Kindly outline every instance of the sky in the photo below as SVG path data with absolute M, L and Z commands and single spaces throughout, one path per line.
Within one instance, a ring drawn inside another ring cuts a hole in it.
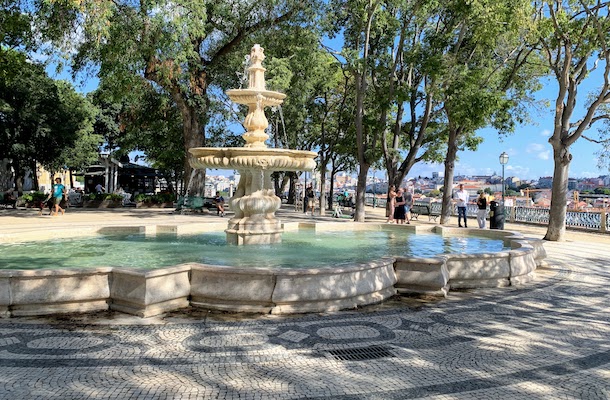
M 536 180 L 541 177 L 552 176 L 554 166 L 551 146 L 548 142 L 553 126 L 554 111 L 552 107 L 557 92 L 555 83 L 550 79 L 543 82 L 543 89 L 535 94 L 537 100 L 547 100 L 548 107 L 540 107 L 536 110 L 530 110 L 531 123 L 517 127 L 513 135 L 501 136 L 492 129 L 486 128 L 476 132 L 484 139 L 476 151 L 459 151 L 454 174 L 471 176 L 476 175 L 502 175 L 502 167 L 499 162 L 499 157 L 502 152 L 508 153 L 509 160 L 505 167 L 505 177 L 516 177 L 522 180 Z M 599 170 L 595 153 L 600 150 L 600 145 L 592 143 L 581 138 L 570 148 L 573 156 L 568 175 L 572 178 L 588 178 L 610 174 L 608 168 Z M 431 177 L 434 172 L 444 176 L 444 164 L 417 163 L 407 177 Z M 578 93 L 580 104 L 584 101 L 588 92 L 595 89 L 602 81 L 601 67 L 589 77 Z M 90 78 L 82 84 L 75 84 L 77 90 L 86 93 L 95 89 L 98 83 L 96 79 Z M 48 70 L 49 75 L 57 79 L 69 79 L 69 74 L 64 71 L 58 75 L 51 66 Z M 210 172 L 214 175 L 232 175 L 234 171 L 223 171 L 219 170 Z M 577 112 L 576 118 L 585 112 L 581 107 Z M 590 136 L 595 137 L 594 132 L 586 132 Z M 375 176 L 380 177 L 381 173 L 377 171 Z
M 486 128 L 476 132 L 484 139 L 476 151 L 462 151 L 458 153 L 454 175 L 502 175 L 502 167 L 499 161 L 500 154 L 505 151 L 510 158 L 505 166 L 505 177 L 517 177 L 523 180 L 536 180 L 541 177 L 552 176 L 554 165 L 552 148 L 548 140 L 552 136 L 555 98 L 557 94 L 556 83 L 549 79 L 542 81 L 543 89 L 534 94 L 537 101 L 546 101 L 547 106 L 530 109 L 530 123 L 516 128 L 514 134 L 501 136 L 494 129 Z M 604 169 L 599 169 L 596 154 L 602 147 L 598 144 L 592 143 L 581 137 L 570 148 L 573 157 L 569 172 L 570 178 L 590 178 L 610 174 L 609 166 Z M 588 93 L 595 90 L 603 81 L 600 65 L 581 86 L 578 93 L 580 106 L 586 100 Z M 408 177 L 423 176 L 431 176 L 433 172 L 438 172 L 440 177 L 444 175 L 444 164 L 419 164 L 414 167 Z M 596 138 L 597 127 L 601 128 L 603 124 L 599 123 L 585 133 L 592 138 Z M 572 121 L 583 116 L 585 111 L 583 107 L 578 106 Z

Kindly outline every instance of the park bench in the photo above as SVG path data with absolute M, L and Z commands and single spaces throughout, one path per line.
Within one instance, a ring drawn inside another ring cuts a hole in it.
M 5 193 L 0 200 L 0 207 L 8 208 L 12 208 L 15 209 L 16 207 L 16 198 L 10 193 Z
M 440 215 L 440 214 L 432 211 L 430 205 L 424 204 L 415 204 L 410 208 L 411 218 L 417 220 L 420 215 L 426 215 L 429 217 L 429 221 L 431 220 L 435 222 Z
M 201 212 L 205 207 L 208 211 L 217 209 L 215 202 L 213 197 L 206 197 L 192 196 L 186 197 L 181 196 L 178 200 L 176 204 L 176 211 L 182 211 Z
M 349 219 L 353 218 L 353 212 L 349 215 L 344 215 L 343 213 L 344 207 L 338 203 L 335 203 L 333 210 L 332 217 L 335 218 L 345 218 Z

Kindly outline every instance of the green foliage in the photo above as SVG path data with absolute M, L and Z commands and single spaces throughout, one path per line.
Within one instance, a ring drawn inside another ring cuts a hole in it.
M 595 188 L 594 191 L 595 194 L 599 194 L 610 195 L 610 188 L 603 188 L 597 187 L 599 188 Z
M 30 14 L 24 12 L 19 6 L 18 2 L 9 0 L 0 0 L 0 55 L 5 48 L 12 49 L 29 50 L 33 43 L 33 34 L 31 28 L 33 20 Z
M 35 203 L 43 201 L 47 198 L 47 196 L 44 192 L 36 191 L 37 192 L 25 193 L 21 196 L 21 199 L 25 201 L 27 203 Z
M 254 35 L 264 32 L 272 35 L 287 26 L 306 28 L 314 19 L 315 0 L 260 0 L 255 3 L 247 2 L 191 0 L 166 1 L 158 0 L 135 2 L 124 0 L 97 2 L 62 0 L 41 1 L 38 15 L 41 26 L 49 30 L 49 35 L 57 46 L 69 43 L 71 48 L 63 47 L 71 57 L 73 71 L 84 71 L 92 67 L 98 69 L 102 83 L 119 94 L 110 104 L 124 102 L 137 108 L 142 83 L 147 83 L 151 91 L 164 101 L 165 105 L 153 104 L 153 114 L 147 108 L 152 104 L 141 104 L 142 110 L 129 110 L 150 118 L 120 121 L 134 124 L 136 132 L 127 132 L 130 128 L 125 124 L 119 124 L 121 152 L 126 153 L 134 149 L 136 137 L 138 146 L 144 147 L 148 157 L 160 169 L 174 171 L 174 177 L 189 176 L 190 168 L 184 157 L 189 148 L 205 145 L 206 124 L 211 123 L 209 134 L 210 144 L 224 142 L 220 135 L 228 133 L 215 117 L 219 106 L 214 102 L 224 101 L 222 93 L 235 82 L 235 71 L 243 70 L 241 62 L 254 42 Z M 282 60 L 269 60 L 270 72 L 277 70 L 277 75 L 270 74 L 272 87 L 283 87 L 290 78 Z M 146 125 L 141 122 L 154 122 L 160 107 L 168 112 L 167 124 L 155 131 L 153 124 Z M 176 166 L 175 153 L 183 156 L 183 167 Z M 68 40 L 72 32 L 79 32 L 79 40 Z M 228 143 L 238 142 L 239 138 L 230 137 Z M 112 118 L 106 118 L 107 127 L 111 127 Z M 175 135 L 177 127 L 182 130 L 180 136 Z M 170 137 L 165 140 L 164 134 L 170 132 Z M 176 115 L 181 121 L 176 125 Z
M 89 95 L 91 99 L 100 109 L 94 125 L 95 132 L 104 137 L 108 150 L 117 152 L 117 155 L 125 155 L 131 151 L 137 150 L 145 153 L 148 161 L 166 176 L 181 176 L 184 170 L 185 153 L 182 142 L 182 120 L 178 110 L 168 97 L 156 91 L 142 80 L 139 85 L 133 87 L 129 96 L 123 96 L 115 91 L 108 83 L 104 83 L 94 92 Z
M 12 55 L 8 59 L 11 65 L 0 64 L 0 70 L 12 69 L 14 73 L 4 79 L 0 79 L 0 107 L 2 118 L 0 118 L 0 147 L 5 150 L 4 155 L 11 160 L 19 175 L 24 165 L 33 168 L 36 161 L 53 171 L 65 166 L 78 167 L 84 165 L 88 156 L 94 152 L 100 137 L 91 137 L 91 127 L 94 108 L 66 82 L 54 81 L 48 77 L 42 65 L 30 62 L 24 57 L 13 51 L 5 51 Z M 75 146 L 81 154 L 74 154 Z M 95 143 L 89 147 L 83 144 L 87 143 Z M 0 63 L 6 62 L 7 58 L 2 58 Z
M 86 196 L 86 200 L 91 201 L 106 201 L 104 200 L 115 202 L 122 202 L 123 200 L 123 196 L 119 194 L 107 193 L 90 193 Z
M 139 194 L 135 196 L 134 201 L 136 202 L 140 202 L 154 204 L 158 204 L 175 202 L 176 198 L 175 194 L 169 193 L 161 193 L 153 195 Z

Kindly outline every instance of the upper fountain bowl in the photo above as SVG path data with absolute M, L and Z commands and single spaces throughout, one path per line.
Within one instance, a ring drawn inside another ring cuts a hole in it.
M 232 169 L 240 170 L 247 169 L 253 169 L 274 171 L 278 170 L 287 171 L 312 171 L 316 165 L 315 158 L 318 154 L 312 151 L 268 148 L 192 148 L 188 150 L 191 154 L 190 164 L 195 168 Z
M 264 107 L 271 106 L 277 106 L 281 104 L 286 97 L 286 94 L 274 91 L 255 89 L 233 89 L 226 91 L 226 93 L 232 101 L 238 104 L 255 105 L 260 101 L 260 106 Z

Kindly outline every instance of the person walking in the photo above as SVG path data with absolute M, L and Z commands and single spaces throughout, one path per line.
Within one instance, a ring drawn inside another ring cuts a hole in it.
M 469 198 L 468 192 L 463 189 L 463 184 L 459 184 L 459 189 L 456 193 L 457 204 L 458 216 L 458 226 L 462 228 L 461 221 L 462 217 L 464 222 L 464 227 L 468 228 L 467 227 L 467 221 L 466 217 L 467 209 L 467 205 Z
M 55 178 L 55 184 L 53 184 L 52 193 L 54 206 L 55 210 L 54 215 L 57 216 L 59 211 L 61 211 L 62 215 L 66 212 L 64 209 L 59 206 L 64 197 L 66 191 L 64 186 L 61 182 L 61 178 Z
M 387 218 L 386 223 L 394 223 L 394 212 L 396 196 L 397 195 L 394 184 L 390 186 L 387 198 Z
M 477 214 L 477 221 L 480 229 L 485 229 L 486 222 L 487 204 L 487 199 L 484 192 L 482 190 L 477 199 L 477 205 L 478 209 Z

